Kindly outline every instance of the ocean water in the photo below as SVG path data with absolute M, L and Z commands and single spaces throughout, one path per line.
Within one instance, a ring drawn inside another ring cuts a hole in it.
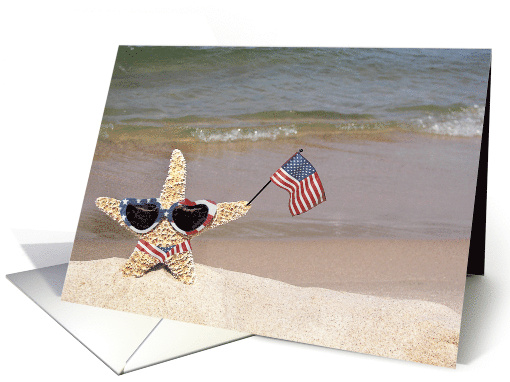
M 297 136 L 303 132 L 363 130 L 393 128 L 452 136 L 479 136 L 481 132 L 491 54 L 490 50 L 443 49 L 385 49 L 186 47 L 156 47 L 120 46 L 118 52 L 106 105 L 101 133 L 103 139 L 112 138 L 112 132 L 132 131 L 134 127 L 175 128 L 190 139 L 202 142 L 276 139 Z
M 216 202 L 250 200 L 276 170 L 300 148 L 317 170 L 325 189 L 327 201 L 302 215 L 291 217 L 288 208 L 288 193 L 272 184 L 253 202 L 248 216 L 207 233 L 203 238 L 296 240 L 322 238 L 456 239 L 470 236 L 491 52 L 486 50 L 274 48 L 214 48 L 121 46 L 118 52 L 78 231 L 78 237 L 94 239 L 127 239 L 133 237 L 95 208 L 94 200 L 99 196 L 148 198 L 159 196 L 167 171 L 172 149 L 179 148 L 186 158 L 188 175 L 186 195 L 190 200 L 208 199 Z

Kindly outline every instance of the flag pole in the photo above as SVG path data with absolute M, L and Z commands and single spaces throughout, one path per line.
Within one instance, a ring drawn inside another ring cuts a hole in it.
M 248 207 L 256 197 L 271 183 L 271 180 L 269 180 L 259 191 L 247 204 Z M 303 149 L 299 149 L 298 153 L 299 152 L 303 152 Z
M 259 189 L 259 192 L 248 202 L 247 206 L 249 206 L 254 199 L 271 183 L 271 181 L 270 179 L 260 191 Z

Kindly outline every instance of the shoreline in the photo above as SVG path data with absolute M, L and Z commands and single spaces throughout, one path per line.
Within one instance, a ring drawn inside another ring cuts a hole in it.
M 294 133 L 294 124 L 280 126 L 273 120 L 274 126 L 262 126 L 242 127 L 246 130 L 243 134 L 235 134 L 239 126 L 217 128 L 185 127 L 172 126 L 150 127 L 131 125 L 121 126 L 116 129 L 107 128 L 108 123 L 102 125 L 98 138 L 94 159 L 106 159 L 129 152 L 164 158 L 168 157 L 168 141 L 185 152 L 192 155 L 214 151 L 243 151 L 254 148 L 278 147 L 282 145 L 295 146 L 315 146 L 321 148 L 323 140 L 346 144 L 367 143 L 398 143 L 412 140 L 426 142 L 448 141 L 460 143 L 479 143 L 482 135 L 453 135 L 436 133 L 422 129 L 410 129 L 396 125 L 383 128 L 362 129 L 344 129 L 332 128 L 322 131 L 320 126 L 316 127 L 320 130 L 313 129 L 306 123 L 301 131 Z M 150 130 L 150 134 L 144 131 L 144 129 Z

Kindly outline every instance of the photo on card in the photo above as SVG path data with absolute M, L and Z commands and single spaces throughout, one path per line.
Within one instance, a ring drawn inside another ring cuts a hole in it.
M 456 365 L 468 257 L 483 257 L 483 253 L 470 254 L 475 203 L 485 192 L 477 187 L 483 134 L 488 134 L 487 96 L 492 51 L 476 49 L 389 49 L 119 46 L 62 297 L 66 301 L 328 347 L 447 367 Z

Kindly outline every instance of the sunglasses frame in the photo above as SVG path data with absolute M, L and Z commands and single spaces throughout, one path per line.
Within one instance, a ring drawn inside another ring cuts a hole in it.
M 140 234 L 148 233 L 152 230 L 165 218 L 167 219 L 175 230 L 180 233 L 187 236 L 193 235 L 199 232 L 208 226 L 212 222 L 217 210 L 217 205 L 215 202 L 208 200 L 198 200 L 194 202 L 187 199 L 182 200 L 173 204 L 170 208 L 164 210 L 161 206 L 160 199 L 156 198 L 141 199 L 135 198 L 125 198 L 120 201 L 119 210 L 121 217 L 126 225 L 133 231 Z M 208 215 L 205 221 L 197 229 L 190 231 L 185 231 L 179 228 L 173 221 L 172 214 L 175 208 L 180 205 L 189 206 L 199 205 L 200 204 L 205 204 L 208 208 Z M 142 205 L 145 204 L 154 204 L 158 209 L 158 215 L 153 224 L 146 229 L 140 230 L 132 226 L 132 225 L 127 218 L 126 210 L 129 205 Z

